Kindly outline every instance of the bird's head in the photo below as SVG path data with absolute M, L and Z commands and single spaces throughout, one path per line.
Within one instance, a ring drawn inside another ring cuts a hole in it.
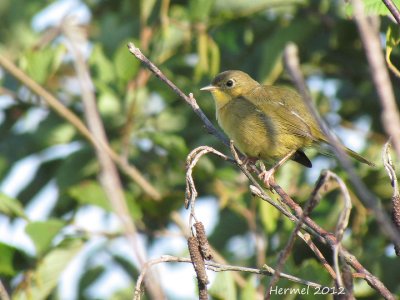
M 225 71 L 217 75 L 212 81 L 211 85 L 201 88 L 202 91 L 210 91 L 212 94 L 217 105 L 223 105 L 235 98 L 242 96 L 251 91 L 255 89 L 259 84 L 258 82 L 253 79 L 247 74 L 241 71 L 235 70 L 228 70 L 230 71 Z

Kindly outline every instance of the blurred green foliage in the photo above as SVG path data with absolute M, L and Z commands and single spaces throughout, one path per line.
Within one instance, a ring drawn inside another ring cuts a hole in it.
M 291 84 L 283 68 L 282 53 L 287 42 L 293 41 L 299 46 L 302 70 L 307 78 L 315 78 L 318 84 L 310 86 L 321 112 L 337 130 L 347 128 L 366 144 L 360 152 L 380 166 L 375 169 L 357 165 L 359 173 L 370 189 L 380 198 L 385 209 L 390 210 L 391 187 L 379 159 L 382 146 L 386 139 L 380 121 L 379 102 L 370 78 L 369 70 L 357 29 L 351 18 L 351 5 L 344 1 L 288 0 L 229 1 L 225 0 L 138 0 L 104 1 L 84 0 L 71 14 L 86 11 L 91 15 L 89 21 L 83 22 L 88 38 L 88 62 L 95 87 L 99 110 L 112 147 L 138 169 L 163 196 L 161 202 L 155 202 L 125 175 L 121 174 L 125 194 L 132 217 L 142 235 L 148 237 L 146 245 L 149 250 L 157 244 L 158 233 L 168 230 L 174 222 L 171 215 L 183 207 L 185 184 L 185 163 L 187 154 L 198 145 L 209 145 L 227 153 L 228 149 L 205 131 L 201 122 L 189 107 L 159 80 L 148 72 L 126 49 L 127 41 L 133 41 L 176 84 L 186 93 L 193 92 L 204 112 L 213 120 L 215 112 L 210 95 L 199 93 L 199 88 L 207 84 L 220 70 L 239 69 L 249 73 L 260 82 L 271 84 Z M 21 170 L 17 177 L 26 181 L 14 195 L 0 194 L 0 225 L 4 231 L 12 231 L 15 224 L 24 221 L 27 237 L 35 247 L 14 246 L 12 241 L 2 239 L 0 246 L 0 278 L 14 299 L 63 299 L 55 289 L 62 272 L 79 251 L 97 234 L 74 227 L 75 218 L 88 207 L 96 207 L 110 216 L 112 208 L 99 182 L 99 165 L 93 149 L 78 131 L 5 71 L 0 76 L 1 87 L 0 140 L 0 187 L 7 189 L 7 179 L 18 163 L 29 158 L 36 159 L 39 165 L 30 177 Z M 261 268 L 263 262 L 273 267 L 294 226 L 273 208 L 250 195 L 247 182 L 233 166 L 214 157 L 201 158 L 193 174 L 200 196 L 212 196 L 219 208 L 213 231 L 207 233 L 211 243 L 230 264 Z M 69 1 L 1 0 L 0 5 L 0 53 L 13 61 L 32 78 L 57 97 L 80 118 L 84 119 L 80 94 L 68 46 L 58 27 L 62 21 L 61 16 L 49 26 L 38 30 L 38 23 L 55 18 L 45 10 L 51 6 Z M 361 205 L 356 196 L 352 195 L 354 206 L 344 244 L 372 273 L 380 278 L 393 293 L 400 293 L 400 261 L 393 256 L 389 242 L 381 233 L 373 215 Z M 133 286 L 140 271 L 135 264 L 112 251 L 111 241 L 121 236 L 121 232 L 103 232 L 104 237 L 110 242 L 94 249 L 77 277 L 77 299 L 92 299 L 88 291 L 106 272 L 106 267 L 93 263 L 92 258 L 105 253 L 111 257 L 112 264 L 122 269 L 131 280 L 131 284 L 117 291 L 109 299 L 131 299 Z M 268 278 L 244 274 L 245 286 L 238 286 L 231 273 L 219 273 L 208 291 L 214 299 L 254 299 L 258 286 L 266 286 Z M 298 240 L 283 271 L 331 287 L 332 281 L 307 247 Z M 295 200 L 302 204 L 307 200 L 317 176 L 290 162 L 279 171 L 278 180 Z M 369 13 L 380 16 L 381 37 L 387 36 L 387 45 L 391 63 L 398 68 L 400 60 L 398 27 L 387 17 L 388 11 L 379 0 L 365 1 Z M 343 203 L 340 194 L 334 191 L 327 193 L 311 217 L 326 230 L 334 230 Z M 358 299 L 380 299 L 378 294 L 358 279 L 355 283 L 355 294 Z M 250 242 L 250 252 L 243 257 L 233 251 L 232 244 L 235 238 L 245 238 Z M 42 200 L 47 212 L 39 220 L 30 217 L 29 206 Z M 39 195 L 50 182 L 56 187 L 56 204 L 51 204 Z M 263 237 L 266 250 L 261 254 L 255 251 L 254 233 Z M 332 158 L 322 162 L 346 178 Z M 74 150 L 60 155 L 58 145 L 75 145 Z M 289 281 L 281 280 L 278 287 L 297 287 Z M 393 78 L 396 95 L 400 95 L 398 78 Z M 188 255 L 185 249 L 177 248 L 175 254 Z M 332 257 L 329 249 L 321 248 L 327 257 Z M 169 293 L 168 299 L 176 299 L 174 293 Z M 301 299 L 314 299 L 307 294 Z

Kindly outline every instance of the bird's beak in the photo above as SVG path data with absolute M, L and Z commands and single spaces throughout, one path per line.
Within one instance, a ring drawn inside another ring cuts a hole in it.
M 216 89 L 217 89 L 217 87 L 212 85 L 207 85 L 209 86 L 206 86 L 200 89 L 202 91 L 212 91 Z

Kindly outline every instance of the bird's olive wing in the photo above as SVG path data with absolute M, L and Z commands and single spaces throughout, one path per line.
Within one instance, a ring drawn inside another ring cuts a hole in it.
M 315 120 L 313 120 L 311 115 L 306 111 L 305 105 L 297 93 L 288 89 L 262 86 L 261 88 L 256 90 L 248 96 L 248 100 L 254 104 L 260 112 L 262 112 L 268 117 L 272 119 L 274 124 L 281 133 L 284 133 L 308 138 L 316 142 L 317 139 L 314 134 L 316 130 Z

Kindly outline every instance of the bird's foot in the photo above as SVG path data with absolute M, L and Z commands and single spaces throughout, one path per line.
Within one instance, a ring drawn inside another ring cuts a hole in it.
M 271 190 L 270 182 L 271 180 L 274 181 L 274 174 L 276 170 L 277 169 L 273 168 L 269 170 L 264 170 L 258 175 L 259 179 L 263 181 L 265 186 L 269 189 Z

